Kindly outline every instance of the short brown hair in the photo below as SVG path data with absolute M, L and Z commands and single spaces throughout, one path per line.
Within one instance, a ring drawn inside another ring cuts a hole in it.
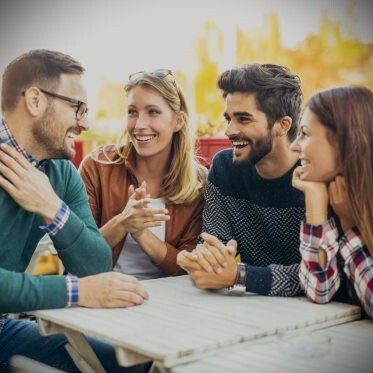
M 60 80 L 60 74 L 67 73 L 81 74 L 85 71 L 81 64 L 68 55 L 54 51 L 41 49 L 31 51 L 21 55 L 10 63 L 6 68 L 3 74 L 2 82 L 1 105 L 1 109 L 3 113 L 13 109 L 17 104 L 21 96 L 22 92 L 32 85 L 41 86 L 45 89 L 49 90 L 53 90 L 58 87 Z

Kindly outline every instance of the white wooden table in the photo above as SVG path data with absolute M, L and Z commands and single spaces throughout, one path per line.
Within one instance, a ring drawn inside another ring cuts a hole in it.
M 331 303 L 327 305 L 316 305 L 303 298 L 264 297 L 249 293 L 241 297 L 225 295 L 215 292 L 201 290 L 194 287 L 188 276 L 143 281 L 143 285 L 149 293 L 151 299 L 143 305 L 124 309 L 91 309 L 81 308 L 35 311 L 41 333 L 47 335 L 59 332 L 65 332 L 69 340 L 68 350 L 84 371 L 100 371 L 100 364 L 86 343 L 83 334 L 97 338 L 115 346 L 119 365 L 128 366 L 152 360 L 160 371 L 203 357 L 210 352 L 248 341 L 256 340 L 288 331 L 300 329 L 316 329 L 354 320 L 360 317 L 360 308 L 342 303 Z
M 173 373 L 229 373 L 253 372 L 259 373 L 282 372 L 311 373 L 319 372 L 338 373 L 349 373 L 354 372 L 369 373 L 373 372 L 373 323 L 370 319 L 347 323 L 307 333 L 299 331 L 295 333 L 287 333 L 282 336 L 273 337 L 259 341 L 255 344 L 251 343 L 245 343 L 231 347 L 194 362 L 172 368 Z

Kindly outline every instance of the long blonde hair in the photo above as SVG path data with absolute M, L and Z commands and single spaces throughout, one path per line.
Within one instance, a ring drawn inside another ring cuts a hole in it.
M 198 159 L 194 151 L 195 137 L 189 122 L 189 113 L 185 98 L 174 78 L 171 72 L 163 76 L 157 74 L 157 71 L 146 73 L 139 73 L 131 77 L 125 88 L 127 94 L 134 88 L 138 86 L 144 87 L 152 90 L 159 94 L 167 103 L 173 112 L 179 115 L 183 123 L 182 128 L 173 134 L 169 164 L 169 169 L 163 181 L 162 190 L 162 196 L 169 202 L 177 204 L 192 202 L 197 197 L 202 186 L 201 178 L 204 173 L 203 168 Z M 126 158 L 133 147 L 127 128 L 125 128 L 116 145 L 119 163 Z
M 371 196 L 373 185 L 373 92 L 365 87 L 351 86 L 332 88 L 319 92 L 310 99 L 307 105 L 325 127 L 329 128 L 337 136 L 342 168 L 342 173 L 346 181 L 346 186 L 352 209 L 353 216 L 372 257 L 373 255 L 373 200 Z

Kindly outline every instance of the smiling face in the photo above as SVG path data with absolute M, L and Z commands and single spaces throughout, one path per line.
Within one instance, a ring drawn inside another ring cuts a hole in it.
M 75 149 L 74 142 L 77 136 L 83 131 L 88 129 L 87 124 L 76 120 L 76 105 L 60 99 L 48 97 L 48 103 L 46 109 L 41 118 L 34 126 L 32 132 L 35 141 L 45 154 L 45 158 L 64 159 L 72 159 L 75 154 Z M 62 74 L 60 78 L 60 83 L 58 88 L 55 93 L 86 102 L 86 93 L 81 81 L 80 75 L 74 74 Z
M 291 149 L 299 153 L 299 159 L 301 160 L 302 170 L 301 179 L 306 181 L 323 182 L 328 182 L 334 179 L 340 172 L 340 162 L 336 143 L 331 145 L 334 134 L 321 123 L 316 115 L 307 107 L 304 112 L 301 122 L 301 132 L 297 138 L 291 146 Z
M 181 129 L 181 122 L 178 120 L 177 115 L 169 106 L 163 97 L 154 90 L 140 86 L 137 86 L 129 91 L 127 98 L 128 111 L 127 120 L 127 130 L 138 155 L 142 157 L 151 157 L 157 155 L 163 155 L 168 159 L 171 150 L 171 146 L 174 133 Z
M 269 128 L 267 119 L 265 113 L 259 110 L 256 105 L 255 94 L 251 93 L 245 93 L 235 92 L 226 96 L 226 109 L 224 115 L 228 123 L 225 133 L 229 138 L 233 146 L 233 162 L 237 164 L 243 164 L 248 163 L 255 165 L 268 154 L 272 151 L 273 137 L 272 132 Z

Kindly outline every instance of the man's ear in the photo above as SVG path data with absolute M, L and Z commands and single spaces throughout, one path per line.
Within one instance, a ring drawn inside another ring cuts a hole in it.
M 274 125 L 274 135 L 279 137 L 286 136 L 291 127 L 292 123 L 292 118 L 289 116 L 284 116 L 276 121 Z
M 33 117 L 39 116 L 45 109 L 46 105 L 46 100 L 43 96 L 42 92 L 36 87 L 29 87 L 23 94 L 24 97 L 25 107 L 29 114 Z

